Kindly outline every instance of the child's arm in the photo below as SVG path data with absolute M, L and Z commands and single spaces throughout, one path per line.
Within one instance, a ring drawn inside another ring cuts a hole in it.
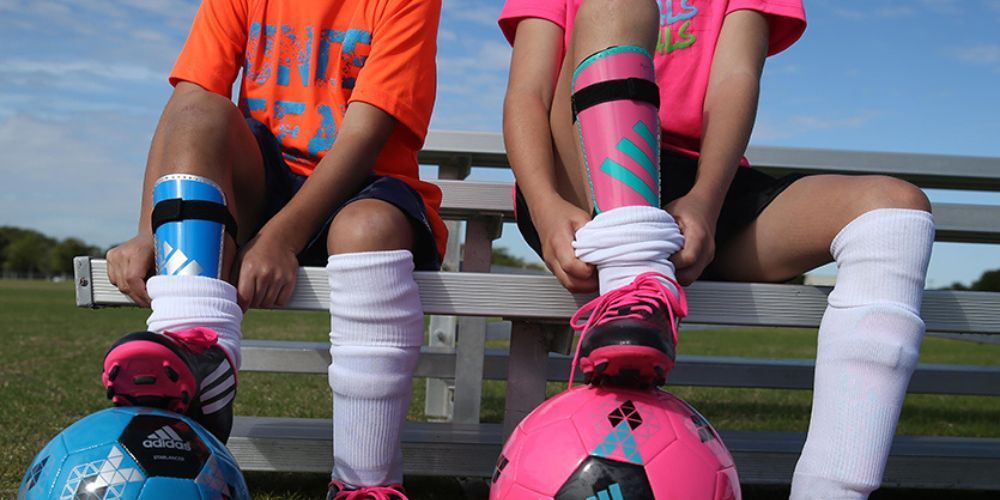
M 300 190 L 285 207 L 268 222 L 241 252 L 238 270 L 237 289 L 243 307 L 268 307 L 286 304 L 294 289 L 298 264 L 297 257 L 333 211 L 356 193 L 373 170 L 377 158 L 391 135 L 404 134 L 402 140 L 415 150 L 423 143 L 436 91 L 436 38 L 441 5 L 440 0 L 395 0 L 389 2 L 372 29 L 375 42 L 359 74 L 334 142 Z
M 542 243 L 545 262 L 562 284 L 571 291 L 590 291 L 595 288 L 593 268 L 576 258 L 572 243 L 576 230 L 591 219 L 588 213 L 566 200 L 558 194 L 550 117 L 556 79 L 559 69 L 563 29 L 543 19 L 527 18 L 518 23 L 512 56 L 509 81 L 504 104 L 504 137 L 508 155 L 519 186 L 526 200 Z
M 757 11 L 740 10 L 727 15 L 723 23 L 712 65 L 704 106 L 703 137 L 695 185 L 689 193 L 670 204 L 667 209 L 677 220 L 685 237 L 685 247 L 672 258 L 677 267 L 677 278 L 685 286 L 696 280 L 714 257 L 715 248 L 714 237 L 717 221 L 723 201 L 747 146 L 755 118 L 759 94 L 759 82 L 768 48 L 769 35 L 767 18 Z
M 287 303 L 293 290 L 298 266 L 297 254 L 302 251 L 333 210 L 356 192 L 371 173 L 376 159 L 394 127 L 395 121 L 389 114 L 374 106 L 361 102 L 356 102 L 349 105 L 336 141 L 299 191 L 284 208 L 262 227 L 257 236 L 250 241 L 242 251 L 238 269 L 237 289 L 242 305 L 255 308 Z

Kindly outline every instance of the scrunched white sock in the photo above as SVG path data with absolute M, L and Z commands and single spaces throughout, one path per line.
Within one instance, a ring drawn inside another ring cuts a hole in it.
M 241 325 L 243 313 L 237 302 L 237 293 L 235 287 L 222 280 L 200 276 L 158 276 L 150 277 L 147 283 L 147 290 L 151 300 L 152 313 L 147 320 L 147 327 L 151 332 L 176 331 L 199 327 L 210 328 L 218 334 L 218 345 L 224 349 L 238 369 L 241 361 L 240 345 L 241 341 Z
M 331 323 L 331 365 L 329 371 L 329 381 L 333 394 L 334 434 L 334 466 L 332 477 L 354 487 L 384 485 L 402 482 L 401 429 L 408 411 L 412 389 L 412 380 L 423 339 L 423 315 L 417 285 L 413 277 L 414 266 L 412 252 L 405 250 L 340 254 L 329 257 L 327 269 L 329 274 Z
M 626 206 L 601 213 L 576 232 L 574 246 L 578 258 L 597 267 L 601 294 L 631 283 L 636 276 L 645 272 L 657 272 L 675 279 L 675 268 L 668 258 L 683 247 L 684 239 L 678 226 L 671 215 L 660 208 L 644 206 Z

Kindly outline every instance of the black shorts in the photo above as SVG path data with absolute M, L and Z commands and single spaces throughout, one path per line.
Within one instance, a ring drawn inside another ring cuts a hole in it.
M 715 238 L 717 248 L 722 246 L 756 219 L 763 210 L 785 189 L 803 175 L 792 174 L 776 178 L 752 168 L 739 168 L 727 193 L 718 220 Z M 663 207 L 688 193 L 694 184 L 698 164 L 697 159 L 670 151 L 663 150 L 661 154 L 661 195 Z M 542 247 L 539 236 L 531 218 L 528 206 L 519 188 L 515 192 L 515 215 L 518 227 L 525 240 L 538 255 L 542 258 Z M 712 278 L 710 270 L 705 273 Z
M 413 223 L 415 240 L 413 251 L 416 270 L 439 270 L 441 263 L 434 235 L 427 218 L 426 207 L 418 192 L 401 180 L 392 177 L 371 175 L 356 194 L 331 212 L 321 228 L 298 256 L 301 266 L 325 266 L 328 260 L 327 239 L 330 224 L 340 209 L 352 202 L 364 199 L 378 199 L 394 205 L 410 218 Z M 264 212 L 258 230 L 284 207 L 301 188 L 308 177 L 294 173 L 285 163 L 278 141 L 267 126 L 252 118 L 247 118 L 246 122 L 258 142 L 263 160 L 267 195 Z

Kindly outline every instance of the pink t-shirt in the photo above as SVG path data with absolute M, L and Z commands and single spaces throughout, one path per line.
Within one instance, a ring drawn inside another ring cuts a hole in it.
M 701 142 L 703 108 L 713 56 L 724 18 L 728 13 L 738 10 L 754 10 L 768 15 L 770 28 L 769 56 L 786 49 L 802 35 L 806 25 L 803 3 L 798 0 L 660 0 L 660 28 L 654 61 L 661 98 L 660 116 L 663 132 L 661 138 L 663 147 L 697 157 Z M 499 18 L 499 24 L 508 41 L 513 44 L 518 22 L 525 18 L 541 18 L 552 22 L 565 30 L 563 55 L 570 41 L 575 15 L 584 0 L 507 0 Z

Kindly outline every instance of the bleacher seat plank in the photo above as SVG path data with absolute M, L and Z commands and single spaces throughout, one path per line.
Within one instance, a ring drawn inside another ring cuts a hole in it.
M 551 275 L 514 275 L 460 272 L 416 272 L 415 277 L 420 288 L 421 300 L 426 314 L 470 316 L 506 316 L 524 319 L 567 319 L 593 295 L 569 294 Z M 687 320 L 692 323 L 716 325 L 757 325 L 803 327 L 817 327 L 825 309 L 829 287 L 780 284 L 712 282 L 702 281 L 687 288 L 691 313 Z M 926 290 L 922 313 L 929 332 L 1000 334 L 1000 293 Z M 86 307 L 132 305 L 132 301 L 109 282 L 104 259 L 77 258 L 77 304 Z M 299 268 L 298 285 L 286 309 L 327 310 L 329 290 L 326 270 L 322 268 Z
M 1000 191 L 1000 159 L 993 157 L 832 150 L 826 149 L 771 147 L 750 145 L 746 154 L 753 166 L 773 175 L 782 175 L 795 172 L 810 174 L 887 174 L 908 180 L 921 187 L 934 188 Z M 476 166 L 509 168 L 501 133 L 446 131 L 436 130 L 429 133 L 419 157 L 423 164 L 440 164 L 461 158 Z
M 670 375 L 669 386 L 732 387 L 786 389 L 811 389 L 815 364 L 813 360 L 785 359 L 781 360 L 733 357 L 680 355 Z M 330 361 L 329 344 L 320 342 L 303 342 L 244 340 L 242 352 L 242 371 L 249 371 L 326 374 Z M 1000 396 L 1000 367 L 968 365 L 919 364 L 909 386 L 908 393 Z M 415 373 L 415 377 L 455 378 L 455 354 L 424 347 Z M 506 380 L 508 376 L 508 355 L 506 350 L 486 349 L 482 378 L 489 380 Z M 572 357 L 558 354 L 549 354 L 547 380 L 564 382 L 568 380 Z
M 928 488 L 961 488 L 992 490 L 1000 490 L 1000 439 L 899 436 L 895 439 L 884 480 L 883 485 Z M 330 472 L 332 464 L 332 421 L 327 419 L 307 419 L 260 417 L 237 417 L 228 446 L 244 470 L 271 471 Z M 502 432 L 499 424 L 443 424 L 407 422 L 403 430 L 404 472 L 408 474 L 487 477 L 491 475 L 502 444 Z M 736 431 L 722 431 L 721 435 L 736 462 L 742 484 L 787 484 L 804 442 L 804 435 L 800 433 Z
M 330 419 L 308 419 L 240 416 L 236 418 L 227 446 L 237 459 L 242 470 L 257 471 L 288 471 L 329 473 L 332 468 L 332 427 Z M 502 438 L 499 426 L 493 425 L 406 422 L 403 429 L 404 473 L 437 476 L 487 476 L 492 473 Z
M 512 183 L 444 180 L 435 180 L 434 183 L 441 187 L 443 195 L 441 213 L 444 218 L 467 218 L 474 215 L 480 217 L 498 217 L 506 221 L 514 220 L 511 195 Z M 935 239 L 939 241 L 975 243 L 1000 243 L 1000 206 L 947 203 L 932 203 L 937 233 Z

